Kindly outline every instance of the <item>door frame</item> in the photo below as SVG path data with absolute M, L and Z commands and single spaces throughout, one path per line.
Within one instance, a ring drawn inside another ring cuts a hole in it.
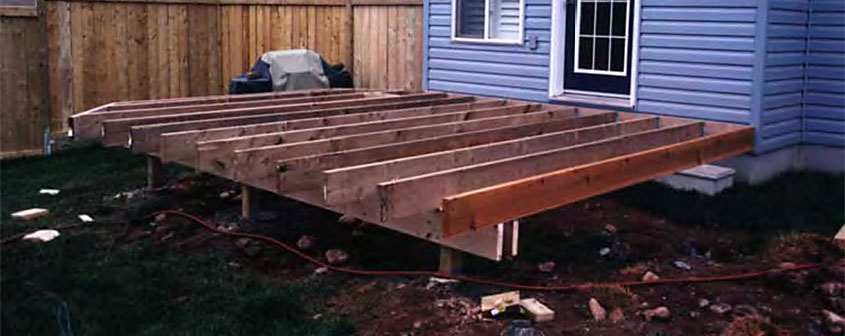
M 554 100 L 568 100 L 566 96 L 570 92 L 582 97 L 586 95 L 605 98 L 609 96 L 600 92 L 573 92 L 564 90 L 564 72 L 566 25 L 566 0 L 552 0 L 551 43 L 550 57 L 549 90 L 549 99 Z M 630 36 L 632 45 L 631 54 L 631 64 L 630 68 L 631 74 L 630 92 L 627 98 L 627 104 L 622 103 L 628 107 L 634 107 L 636 100 L 636 92 L 638 72 L 640 29 L 641 21 L 640 19 L 642 0 L 636 0 L 635 5 L 633 19 L 633 28 Z

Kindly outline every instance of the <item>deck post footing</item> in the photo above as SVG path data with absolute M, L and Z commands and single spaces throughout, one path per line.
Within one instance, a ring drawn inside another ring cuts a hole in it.
M 163 165 L 161 159 L 151 155 L 147 155 L 147 185 L 148 189 L 155 189 L 161 187 L 164 183 L 164 174 Z
M 445 246 L 440 246 L 439 272 L 447 274 L 460 274 L 462 267 L 462 261 L 463 257 L 461 251 Z

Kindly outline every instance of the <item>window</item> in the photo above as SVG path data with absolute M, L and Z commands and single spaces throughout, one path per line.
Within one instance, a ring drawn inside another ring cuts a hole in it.
M 627 72 L 628 50 L 629 4 L 628 0 L 579 0 L 576 12 L 576 19 L 577 35 L 575 41 L 575 73 L 587 73 L 625 76 Z
M 522 43 L 523 0 L 453 0 L 453 11 L 452 36 L 454 40 L 512 43 Z

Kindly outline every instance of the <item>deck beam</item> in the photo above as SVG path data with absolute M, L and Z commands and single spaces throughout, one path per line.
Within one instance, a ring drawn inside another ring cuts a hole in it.
M 469 166 L 452 169 L 380 183 L 377 187 L 381 205 L 381 217 L 384 221 L 420 213 L 434 211 L 439 208 L 444 197 L 522 178 L 579 165 L 688 140 L 704 135 L 704 122 L 691 122 L 686 124 L 678 125 L 611 138 L 584 144 L 566 147 Z M 443 233 L 454 236 L 455 232 L 448 231 Z
M 713 134 L 670 145 L 610 158 L 492 186 L 445 197 L 443 201 L 443 213 L 442 232 L 446 238 L 476 229 L 480 229 L 499 222 L 531 215 L 552 208 L 570 203 L 702 164 L 719 160 L 749 151 L 753 148 L 753 128 L 738 128 L 719 134 Z

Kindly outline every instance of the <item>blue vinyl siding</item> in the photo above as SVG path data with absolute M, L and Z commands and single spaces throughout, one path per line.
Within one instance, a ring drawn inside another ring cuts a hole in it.
M 530 50 L 527 45 L 501 45 L 451 41 L 451 0 L 429 0 L 427 54 L 427 86 L 429 90 L 445 91 L 539 101 L 548 100 L 551 12 L 551 2 L 547 0 L 525 0 L 525 37 L 526 41 L 536 35 L 537 41 L 537 50 Z
M 755 34 L 757 14 L 757 0 L 738 0 L 726 1 L 642 0 L 640 33 L 639 68 L 636 109 L 643 112 L 743 123 L 751 123 L 752 81 L 754 69 Z
M 845 0 L 775 0 L 769 2 L 766 53 L 764 68 L 765 75 L 758 133 L 757 152 L 765 152 L 800 143 L 839 146 L 845 145 Z
M 811 144 L 845 146 L 845 0 L 812 0 L 810 3 L 808 37 L 806 89 L 804 97 L 804 141 Z
M 634 111 L 747 124 L 757 126 L 756 154 L 802 143 L 845 146 L 845 0 L 641 0 L 636 97 Z M 451 40 L 451 0 L 426 0 L 424 85 L 431 90 L 445 91 L 548 102 L 550 51 L 552 0 L 525 0 L 525 45 L 503 45 L 456 42 Z M 534 36 L 538 42 L 536 50 L 529 49 L 527 43 Z
M 803 125 L 802 118 L 805 65 L 808 0 L 774 0 L 769 2 L 765 56 L 764 78 L 761 97 L 760 120 L 757 130 L 757 152 L 764 152 L 801 143 Z

